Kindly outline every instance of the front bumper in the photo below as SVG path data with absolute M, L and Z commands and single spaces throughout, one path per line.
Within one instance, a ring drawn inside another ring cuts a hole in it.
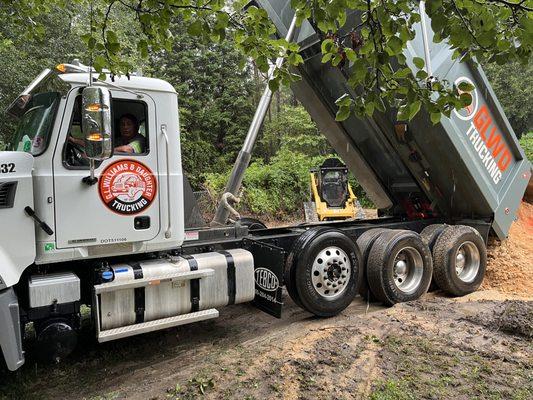
M 0 291 L 0 347 L 9 370 L 14 371 L 21 367 L 24 363 L 24 353 L 22 349 L 22 336 L 18 300 L 13 288 Z

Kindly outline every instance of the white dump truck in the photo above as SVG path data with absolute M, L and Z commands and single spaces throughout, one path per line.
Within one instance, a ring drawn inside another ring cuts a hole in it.
M 531 167 L 480 67 L 451 59 L 451 50 L 443 44 L 432 44 L 433 74 L 457 84 L 463 80 L 475 84 L 472 107 L 457 111 L 434 127 L 424 113 L 397 129 L 394 109 L 364 120 L 352 117 L 341 123 L 335 121 L 335 99 L 350 89 L 346 82 L 348 64 L 339 68 L 320 64 L 319 36 L 306 21 L 297 31 L 289 1 L 259 0 L 276 25 L 279 35 L 299 41 L 305 62 L 298 70 L 302 78 L 292 89 L 379 209 L 378 219 L 312 223 L 268 230 L 259 221 L 236 217 L 230 202 L 238 192 L 270 95 L 267 88 L 213 224 L 203 224 L 194 217 L 194 198 L 182 172 L 178 99 L 175 89 L 163 80 L 137 76 L 95 79 L 90 68 L 73 63 L 42 71 L 6 111 L 20 120 L 12 141 L 0 155 L 0 347 L 8 368 L 13 371 L 24 364 L 25 325 L 33 322 L 37 346 L 48 359 L 61 360 L 75 348 L 82 304 L 90 307 L 96 338 L 101 342 L 218 317 L 221 306 L 253 301 L 258 308 L 281 318 L 283 286 L 295 303 L 316 316 L 327 317 L 343 311 L 360 291 L 387 305 L 417 299 L 428 290 L 432 278 L 442 290 L 459 297 L 480 287 L 486 268 L 486 242 L 489 235 L 505 238 L 531 175 Z M 405 51 L 408 61 L 425 54 L 420 34 Z M 135 137 L 124 142 L 120 125 L 124 117 L 136 128 Z M 136 141 L 136 149 L 122 146 Z

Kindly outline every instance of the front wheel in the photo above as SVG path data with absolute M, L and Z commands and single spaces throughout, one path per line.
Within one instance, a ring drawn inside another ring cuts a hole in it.
M 310 233 L 306 232 L 306 240 L 296 249 L 297 253 L 293 254 L 294 280 L 293 284 L 296 290 L 300 302 L 303 308 L 317 316 L 328 317 L 336 315 L 346 308 L 355 298 L 362 276 L 361 254 L 353 240 L 341 231 L 334 229 L 314 228 Z

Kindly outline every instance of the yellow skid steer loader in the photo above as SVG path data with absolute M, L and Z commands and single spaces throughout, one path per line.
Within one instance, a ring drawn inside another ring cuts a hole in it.
M 325 160 L 321 167 L 310 170 L 311 193 L 312 201 L 304 203 L 306 222 L 311 222 L 331 220 L 364 219 L 364 212 L 348 181 L 348 169 L 338 158 L 330 158 Z

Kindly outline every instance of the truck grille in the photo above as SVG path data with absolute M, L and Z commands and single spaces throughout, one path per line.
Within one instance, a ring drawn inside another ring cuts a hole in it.
M 16 180 L 10 182 L 0 182 L 0 208 L 12 208 L 14 203 L 15 196 L 17 184 Z

